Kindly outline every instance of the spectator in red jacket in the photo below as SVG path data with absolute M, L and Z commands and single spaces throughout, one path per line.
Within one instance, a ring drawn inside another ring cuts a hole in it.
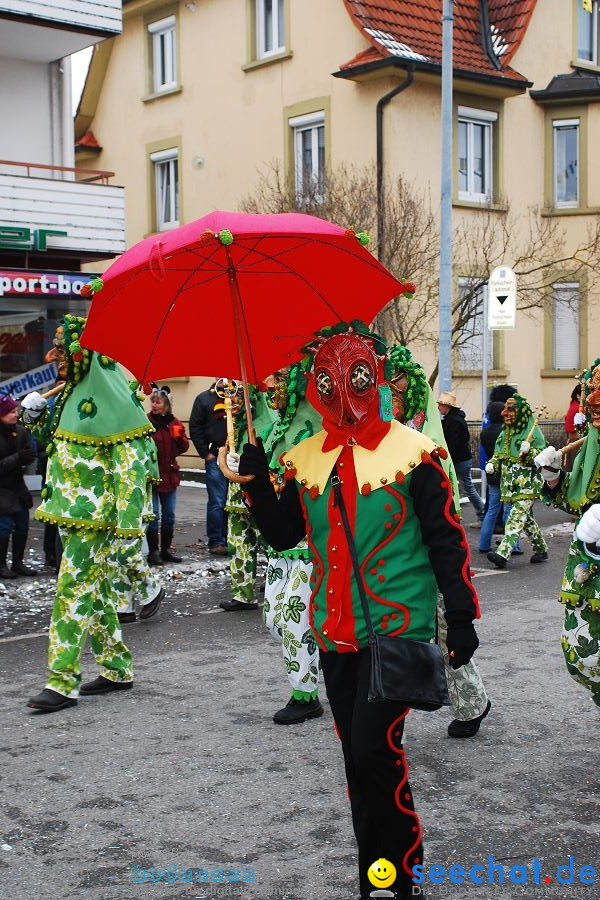
M 579 436 L 574 423 L 574 417 L 580 410 L 581 386 L 579 383 L 571 393 L 570 404 L 565 417 L 565 430 L 567 439 L 567 443 L 577 440 Z M 571 471 L 576 452 L 571 451 L 563 456 L 563 465 L 566 471 Z
M 153 487 L 153 511 L 156 518 L 148 526 L 147 536 L 149 551 L 148 561 L 150 565 L 161 565 L 165 562 L 181 562 L 182 558 L 176 555 L 171 548 L 174 533 L 176 500 L 176 490 L 180 483 L 180 474 L 177 457 L 186 452 L 189 446 L 189 441 L 182 422 L 173 415 L 170 388 L 165 385 L 160 388 L 153 383 L 153 392 L 150 398 L 152 408 L 148 418 L 156 429 L 152 436 L 156 444 L 160 478 L 158 486 Z M 159 527 L 160 529 L 160 553 L 159 550 Z

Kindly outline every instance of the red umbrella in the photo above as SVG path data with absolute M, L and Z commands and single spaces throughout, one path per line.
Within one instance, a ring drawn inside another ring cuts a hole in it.
M 415 289 L 395 279 L 363 246 L 366 237 L 315 217 L 298 214 L 260 215 L 215 211 L 195 221 L 168 232 L 145 239 L 125 252 L 104 274 L 102 292 L 96 291 L 81 343 L 121 362 L 141 383 L 168 377 L 224 373 L 253 383 L 301 357 L 301 348 L 321 327 L 358 318 L 369 322 L 391 298 Z

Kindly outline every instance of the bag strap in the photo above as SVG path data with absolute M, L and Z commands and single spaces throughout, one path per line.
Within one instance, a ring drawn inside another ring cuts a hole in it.
M 334 491 L 334 503 L 339 509 L 352 563 L 355 578 L 365 618 L 370 645 L 374 644 L 376 640 L 369 609 L 360 571 L 360 566 L 357 555 L 356 548 L 352 534 L 341 489 L 341 482 L 335 466 L 330 480 Z M 435 615 L 435 642 L 438 643 L 438 621 L 436 608 Z
M 341 489 L 341 482 L 337 472 L 337 468 L 334 467 L 331 483 L 334 491 L 334 503 L 339 509 L 345 533 L 353 568 L 355 578 L 362 605 L 369 638 L 369 644 L 375 644 L 375 636 L 367 600 L 362 581 L 360 571 L 360 567 L 354 542 Z

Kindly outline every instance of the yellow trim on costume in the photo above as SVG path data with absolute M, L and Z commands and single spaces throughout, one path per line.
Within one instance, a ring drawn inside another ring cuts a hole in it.
M 437 446 L 424 435 L 396 421 L 392 421 L 390 429 L 375 450 L 371 451 L 357 445 L 352 448 L 359 492 L 367 485 L 370 491 L 398 482 L 397 474 L 407 477 L 422 461 L 422 453 L 431 453 Z M 330 451 L 323 453 L 322 448 L 327 435 L 325 431 L 321 431 L 292 448 L 283 458 L 285 467 L 289 469 L 295 469 L 295 480 L 309 488 L 315 487 L 322 494 L 343 447 L 339 446 Z

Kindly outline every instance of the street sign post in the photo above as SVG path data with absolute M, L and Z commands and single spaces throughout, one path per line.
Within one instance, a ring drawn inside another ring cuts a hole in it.
M 516 276 L 513 270 L 505 265 L 492 270 L 488 282 L 488 327 L 492 330 L 514 329 L 516 322 Z

